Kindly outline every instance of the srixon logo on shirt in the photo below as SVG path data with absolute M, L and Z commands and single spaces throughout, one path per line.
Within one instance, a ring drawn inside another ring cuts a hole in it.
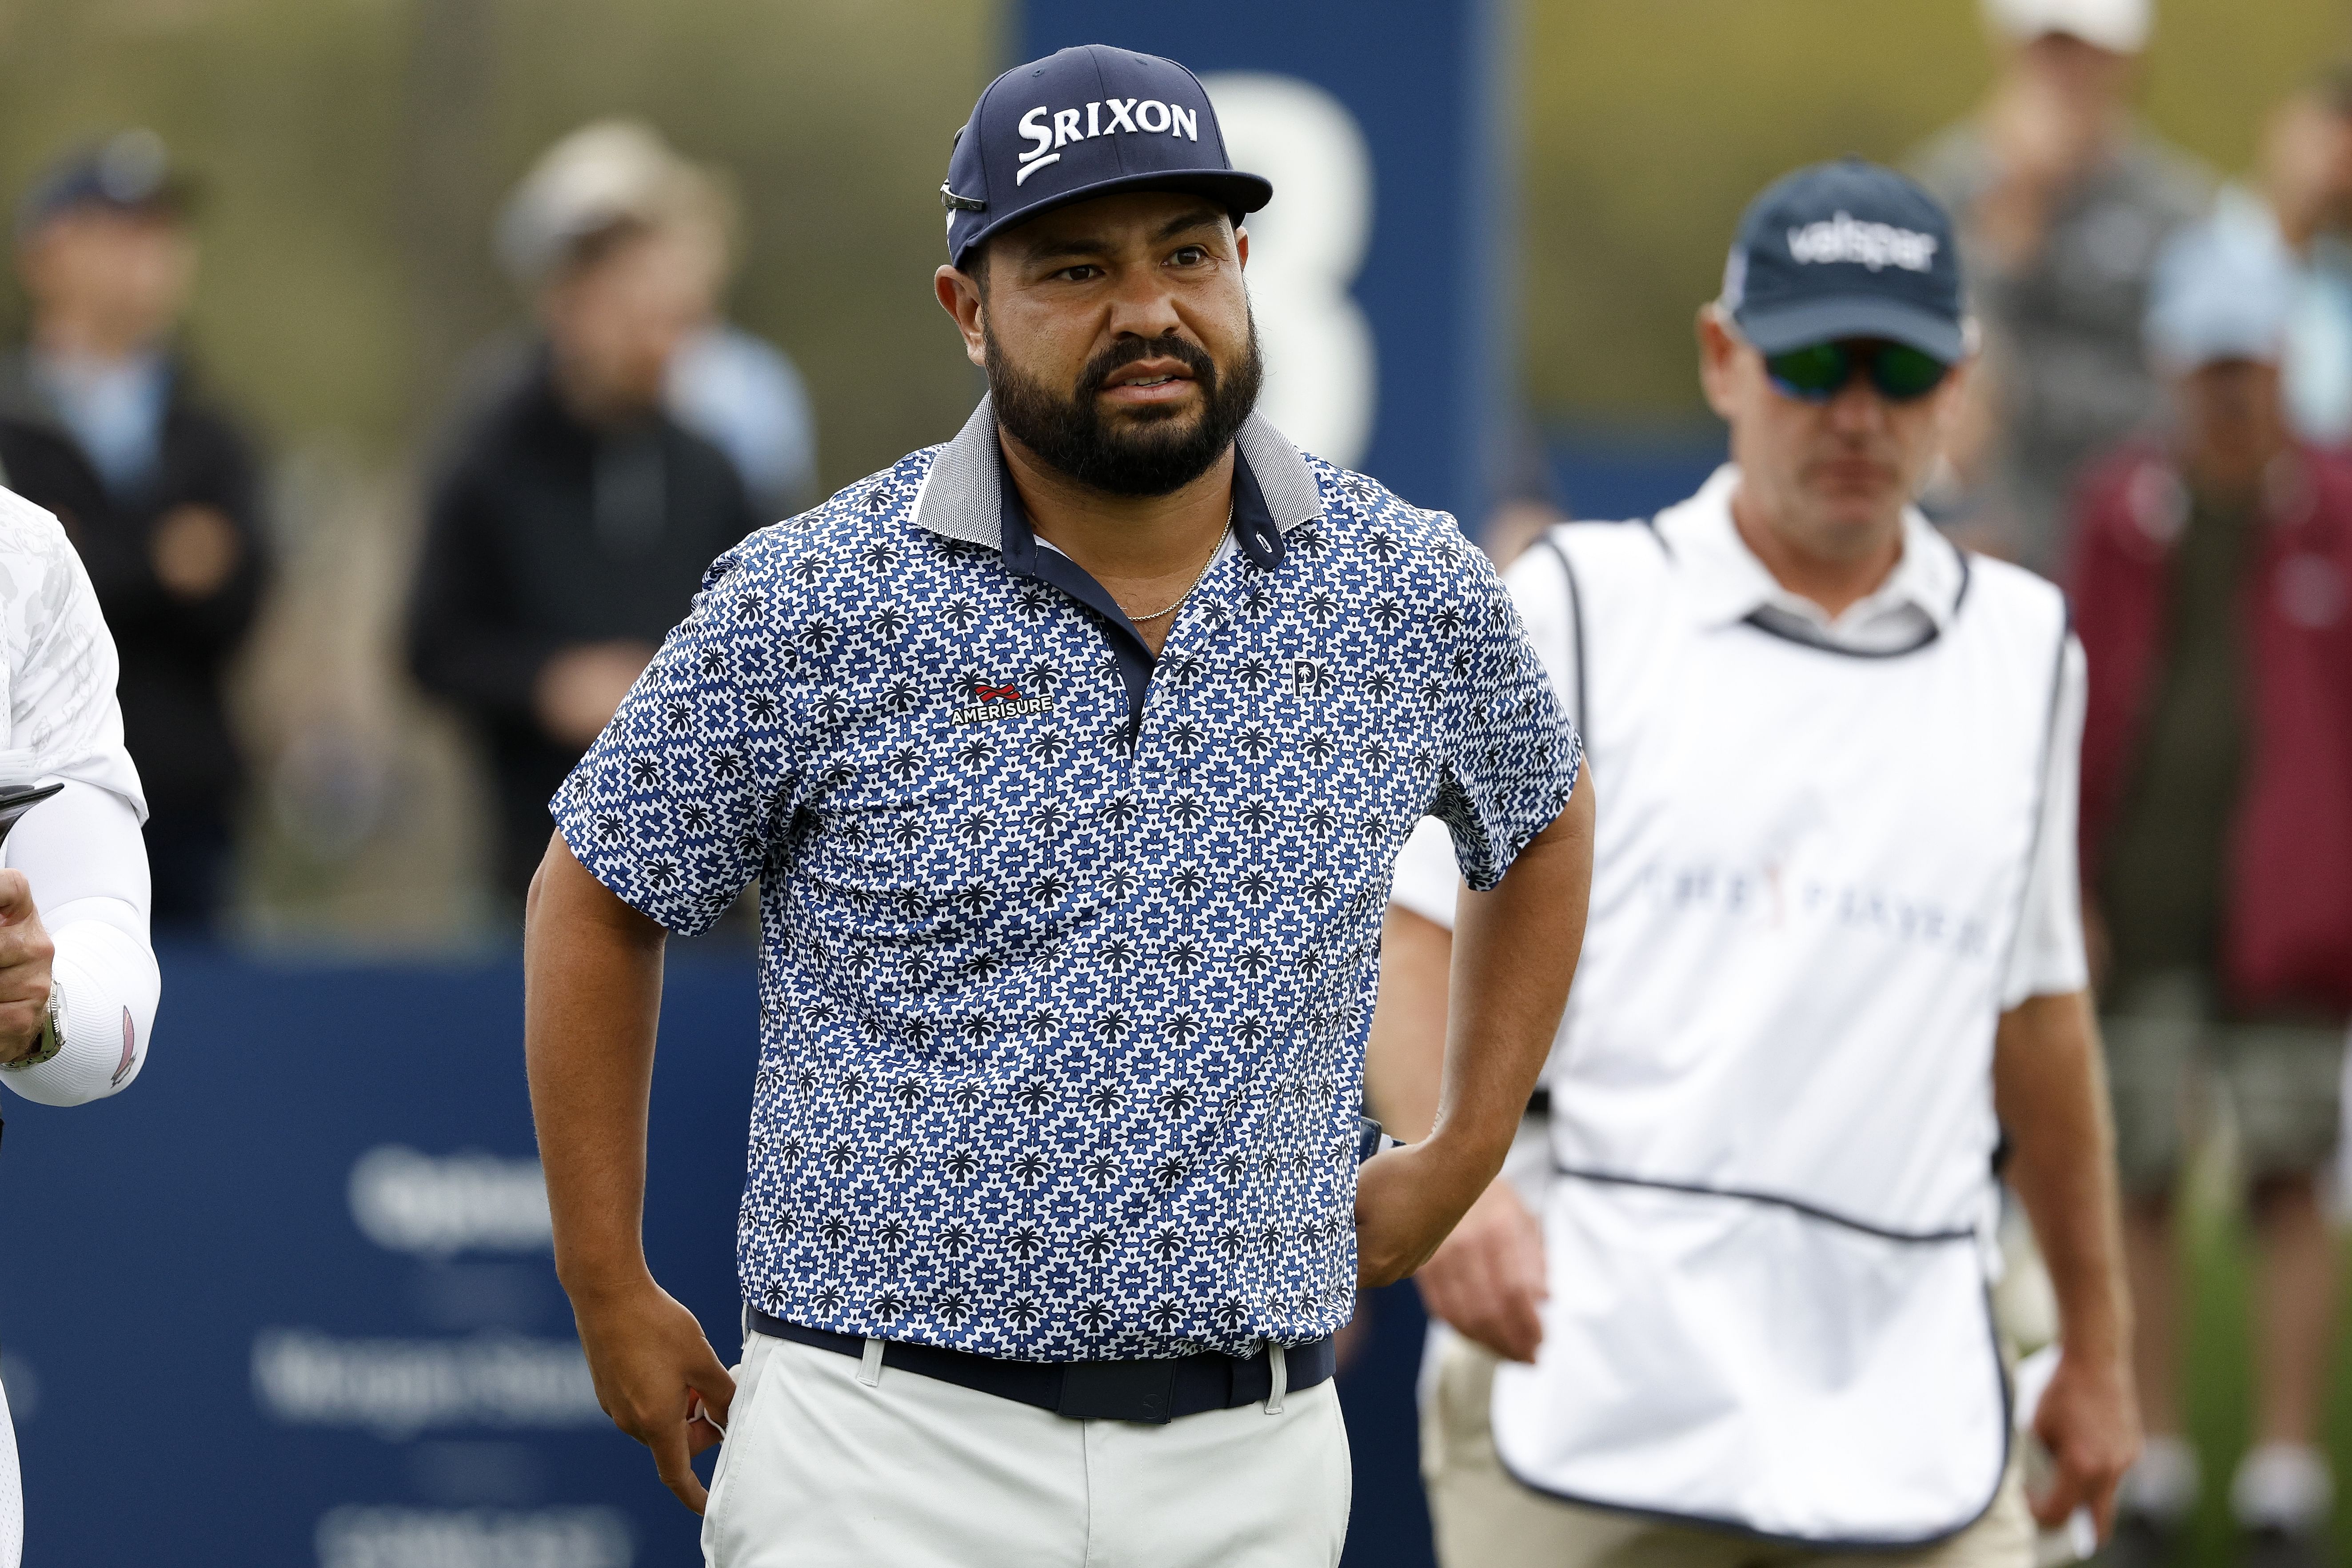
M 1160 134 L 1199 142 L 1197 110 L 1153 100 L 1113 99 L 1087 102 L 1081 107 L 1055 110 L 1042 104 L 1024 113 L 1017 126 L 1023 137 L 1034 144 L 1020 154 L 1016 187 L 1039 169 L 1059 162 L 1061 146 L 1102 136 L 1129 133 Z
M 993 684 L 976 677 L 966 677 L 961 690 L 967 702 L 951 714 L 953 721 L 959 724 L 986 722 L 1045 712 L 1052 707 L 1051 696 L 1026 696 L 1016 684 Z

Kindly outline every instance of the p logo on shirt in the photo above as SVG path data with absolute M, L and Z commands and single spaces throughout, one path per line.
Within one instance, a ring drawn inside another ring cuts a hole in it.
M 1335 683 L 1335 675 L 1327 661 L 1297 658 L 1292 661 L 1291 675 L 1294 694 L 1320 699 L 1328 694 Z

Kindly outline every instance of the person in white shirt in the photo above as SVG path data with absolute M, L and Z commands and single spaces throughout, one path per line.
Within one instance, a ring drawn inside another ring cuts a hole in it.
M 1592 906 L 1583 959 L 1538 1099 L 1511 1163 L 1419 1276 L 1432 1313 L 1449 1326 L 1426 1373 L 1423 1460 L 1447 1568 L 1781 1568 L 1832 1552 L 1939 1568 L 2026 1568 L 2035 1531 L 2088 1508 L 2104 1527 L 2137 1441 L 2108 1111 L 2084 963 L 2074 865 L 2075 772 L 2085 673 L 2058 590 L 2018 568 L 1959 552 L 1909 505 L 1958 404 L 1969 336 L 1948 216 L 1926 192 L 1892 172 L 1850 159 L 1794 173 L 1756 198 L 1699 331 L 1708 399 L 1731 426 L 1732 463 L 1648 524 L 1562 525 L 1525 553 L 1507 581 L 1591 755 L 1598 805 Z M 1435 1124 L 1455 874 L 1441 834 L 1407 846 L 1391 896 L 1370 1086 L 1374 1111 L 1409 1139 Z M 2029 1499 L 2013 1441 L 2010 1385 L 1986 1297 L 1996 1143 L 2008 1133 L 2008 1175 L 2032 1222 L 2055 1284 L 2064 1347 L 2032 1426 L 2054 1460 L 2051 1483 Z
M 0 1087 L 42 1105 L 70 1106 L 103 1098 L 128 1087 L 144 1064 L 160 992 L 160 977 L 149 938 L 150 883 L 141 826 L 146 811 L 139 777 L 122 742 L 115 650 L 87 574 L 55 516 L 0 489 L 0 798 L 31 786 L 61 786 L 16 821 L 0 850 Z M 0 1568 L 16 1568 L 22 1550 L 22 1505 L 13 1432 L 0 1394 Z

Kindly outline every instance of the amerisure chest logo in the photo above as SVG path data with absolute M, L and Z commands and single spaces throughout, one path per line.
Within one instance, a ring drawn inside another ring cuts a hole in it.
M 1052 698 L 1046 695 L 1026 696 L 1016 683 L 995 684 L 977 676 L 967 676 L 960 688 L 965 702 L 952 712 L 952 721 L 961 724 L 990 722 L 1045 712 L 1051 709 Z

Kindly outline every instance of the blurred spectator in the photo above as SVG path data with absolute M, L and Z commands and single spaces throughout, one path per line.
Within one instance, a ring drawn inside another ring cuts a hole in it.
M 2063 556 L 2065 493 L 2084 459 L 2131 434 L 2154 416 L 2158 396 L 2141 353 L 2147 273 L 2168 234 L 2205 210 L 2210 182 L 2190 163 L 2135 123 L 2126 100 L 2150 25 L 2148 0 L 1985 0 L 2000 58 L 1995 82 L 1982 109 L 1933 140 L 1916 158 L 1917 174 L 1957 216 L 1987 343 L 1979 393 L 1994 401 L 1981 461 L 1968 470 L 1966 511 L 1954 521 L 1970 543 L 2049 573 Z
M 579 237 L 670 200 L 665 194 L 683 184 L 700 188 L 694 220 L 705 226 L 724 264 L 732 261 L 740 217 L 727 187 L 715 175 L 679 158 L 649 127 L 630 121 L 603 121 L 582 128 L 551 148 L 510 201 L 501 219 L 499 239 L 502 260 L 520 285 L 535 289 L 556 258 Z M 665 400 L 672 416 L 724 450 L 735 464 L 763 522 L 792 514 L 817 500 L 814 412 L 799 371 L 780 348 L 717 316 L 720 290 L 713 289 L 709 313 L 671 359 Z
M 70 538 L 80 539 L 88 531 L 112 527 L 103 483 L 72 439 L 46 420 L 0 415 L 0 484 L 58 516 Z
M 37 428 L 0 449 L 34 500 L 60 512 L 85 563 L 121 653 L 120 699 L 127 742 L 146 788 L 150 815 L 145 827 L 158 925 L 208 923 L 226 896 L 231 839 L 244 769 L 225 711 L 226 668 L 251 629 L 266 575 L 257 464 L 234 422 L 210 403 L 172 337 L 190 298 L 198 254 L 184 185 L 152 132 L 131 130 L 62 160 L 23 197 L 16 225 L 19 269 L 31 309 L 29 344 L 0 363 L 0 412 Z M 61 440 L 88 461 L 79 474 L 54 450 Z M 91 469 L 101 491 L 87 493 Z
M 472 418 L 434 492 L 411 609 L 409 658 L 419 680 L 470 714 L 483 729 L 496 780 L 499 889 L 519 900 L 552 831 L 546 802 L 686 609 L 707 565 L 758 524 L 736 468 L 718 447 L 681 425 L 665 407 L 669 380 L 681 348 L 709 323 L 725 261 L 712 185 L 696 171 L 625 126 L 583 132 L 557 146 L 517 191 L 501 226 L 501 245 L 534 282 L 541 342 L 523 376 Z
M 2149 1442 L 2126 1493 L 2117 1556 L 2129 1564 L 2168 1558 L 2198 1498 L 2197 1458 L 2183 1434 L 2175 1196 L 2184 1152 L 2183 1110 L 2192 1074 L 2218 1079 L 2234 1110 L 2262 1263 L 2256 1276 L 2254 1446 L 2238 1472 L 2231 1498 L 2253 1562 L 2279 1568 L 2326 1561 L 2320 1535 L 2333 1485 L 2318 1440 L 2336 1261 L 2318 1180 L 2339 1135 L 2339 1068 L 2352 1002 L 2352 468 L 2296 441 L 2285 414 L 2278 366 L 2293 306 L 2294 279 L 2280 247 L 2220 222 L 2183 233 L 2157 267 L 2147 328 L 2151 357 L 2168 388 L 2174 421 L 2163 445 L 2126 448 L 2095 468 L 2082 489 L 2070 582 L 2092 679 L 2082 768 L 2084 874 L 2106 936 L 2103 993 L 2138 1324 L 2138 1379 Z
M 2283 371 L 2288 413 L 2300 437 L 2332 448 L 2352 446 L 2352 67 L 2338 66 L 2288 99 L 2273 114 L 2265 129 L 2257 188 L 2232 187 L 2224 193 L 2220 212 L 2224 221 L 2286 251 L 2296 274 L 2296 292 L 2289 320 Z

